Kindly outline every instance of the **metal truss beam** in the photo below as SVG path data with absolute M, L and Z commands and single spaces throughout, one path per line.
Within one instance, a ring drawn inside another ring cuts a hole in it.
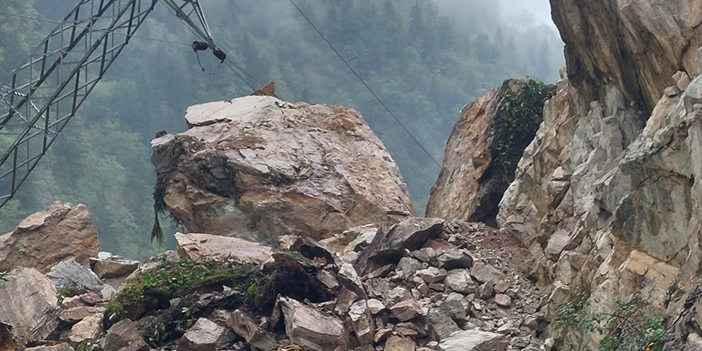
M 5 142 L 12 140 L 10 145 L 0 145 L 0 208 L 12 198 L 76 112 L 155 6 L 157 0 L 81 0 L 51 32 L 33 52 L 25 64 L 13 72 L 10 83 L 0 87 L 0 136 Z

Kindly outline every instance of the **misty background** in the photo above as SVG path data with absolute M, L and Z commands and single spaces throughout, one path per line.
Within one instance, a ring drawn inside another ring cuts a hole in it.
M 532 76 L 551 84 L 557 80 L 559 68 L 563 66 L 562 43 L 550 19 L 548 0 L 296 0 L 303 10 L 439 163 L 442 159 L 445 144 L 463 106 L 498 86 L 504 79 Z M 134 38 L 15 198 L 0 211 L 0 233 L 10 232 L 22 219 L 58 200 L 85 204 L 90 211 L 104 250 L 136 258 L 148 257 L 163 249 L 148 242 L 153 222 L 152 195 L 155 176 L 150 160 L 150 142 L 156 131 L 180 132 L 186 129 L 182 114 L 189 105 L 216 100 L 228 100 L 253 93 L 247 84 L 223 66 L 214 75 L 203 74 L 189 45 L 195 38 L 163 5 L 159 5 L 136 35 L 155 39 Z M 400 167 L 418 213 L 423 213 L 431 188 L 440 170 L 422 151 L 324 43 L 287 0 L 213 0 L 202 2 L 216 41 L 245 72 L 240 73 L 256 88 L 275 80 L 278 96 L 284 100 L 345 105 L 357 109 L 384 143 Z M 0 12 L 30 16 L 33 20 L 0 13 L 0 84 L 7 82 L 12 69 L 20 65 L 54 25 L 48 21 L 61 19 L 73 6 L 73 0 L 0 0 Z M 208 70 L 217 67 L 217 61 L 208 55 L 201 56 Z M 0 136 L 0 151 L 12 141 Z M 166 234 L 166 247 L 174 246 L 172 235 Z M 175 224 L 163 229 L 175 232 Z

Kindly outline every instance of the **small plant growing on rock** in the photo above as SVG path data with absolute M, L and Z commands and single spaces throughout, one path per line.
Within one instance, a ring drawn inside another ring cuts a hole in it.
M 63 287 L 58 289 L 57 292 L 57 299 L 59 306 L 61 306 L 66 298 L 70 296 L 71 292 L 71 288 L 69 286 L 65 286 Z
M 8 271 L 0 271 L 0 286 L 6 282 L 8 279 L 9 281 L 9 276 L 10 276 Z
M 557 308 L 558 314 L 557 325 L 567 330 L 574 330 L 578 329 L 600 334 L 604 336 L 598 348 L 599 351 L 662 351 L 665 343 L 672 340 L 672 334 L 667 331 L 665 325 L 665 319 L 650 312 L 646 303 L 639 295 L 635 295 L 625 300 L 616 300 L 614 304 L 614 311 L 610 313 L 599 313 L 591 312 L 591 308 L 583 292 L 578 292 L 573 299 Z M 581 350 L 572 343 L 565 346 L 570 350 Z

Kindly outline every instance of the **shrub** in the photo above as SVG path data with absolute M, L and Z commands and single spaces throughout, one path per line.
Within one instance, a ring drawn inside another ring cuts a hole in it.
M 665 325 L 665 320 L 651 311 L 646 303 L 638 294 L 624 300 L 615 300 L 614 310 L 611 314 L 601 313 L 593 313 L 584 293 L 578 291 L 573 299 L 557 308 L 558 314 L 557 325 L 568 330 L 578 329 L 601 334 L 604 336 L 598 348 L 599 351 L 662 351 L 665 343 L 673 338 L 672 334 L 667 331 Z M 583 349 L 568 343 L 567 349 L 576 350 Z

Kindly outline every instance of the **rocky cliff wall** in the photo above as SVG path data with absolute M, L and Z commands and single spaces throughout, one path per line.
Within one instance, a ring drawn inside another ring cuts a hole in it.
M 513 233 L 532 254 L 526 265 L 531 271 L 530 275 L 549 295 L 540 310 L 552 323 L 576 309 L 562 310 L 563 306 L 579 306 L 578 315 L 569 315 L 580 326 L 569 329 L 558 323 L 551 324 L 547 335 L 553 336 L 560 347 L 594 347 L 613 342 L 623 348 L 626 331 L 640 340 L 653 340 L 632 327 L 621 321 L 622 306 L 629 306 L 633 295 L 642 300 L 635 310 L 650 319 L 657 315 L 664 317 L 657 330 L 666 337 L 651 341 L 650 349 L 663 348 L 697 350 L 702 344 L 702 314 L 697 313 L 702 279 L 701 221 L 702 189 L 699 180 L 702 175 L 702 125 L 702 83 L 699 50 L 702 39 L 702 5 L 699 1 L 551 0 L 553 16 L 566 45 L 567 71 L 559 82 L 556 96 L 545 104 L 542 124 L 533 141 L 525 150 L 512 182 L 502 198 L 497 221 L 502 231 Z M 445 162 L 469 165 L 471 153 L 449 157 Z M 477 140 L 464 139 L 460 149 L 471 150 L 481 143 Z M 494 97 L 488 95 L 484 104 L 495 103 Z M 466 188 L 480 187 L 479 181 Z
M 618 303 L 636 294 L 645 300 L 647 313 L 665 316 L 665 329 L 676 337 L 666 346 L 676 349 L 695 347 L 690 340 L 699 340 L 700 323 L 694 318 L 700 281 L 700 206 L 702 199 L 699 181 L 702 170 L 700 147 L 700 128 L 702 81 L 696 57 L 700 44 L 700 4 L 695 1 L 552 1 L 553 16 L 566 44 L 568 75 L 556 97 L 546 104 L 542 127 L 520 161 L 516 179 L 507 191 L 500 206 L 498 221 L 502 228 L 515 232 L 537 257 L 532 274 L 551 286 L 550 302 L 542 310 L 553 320 L 558 319 L 557 307 L 576 298 L 583 291 L 591 311 L 604 315 L 616 314 Z M 597 345 L 608 333 L 565 333 L 552 326 L 552 331 L 561 341 L 590 346 Z
M 671 76 L 680 70 L 692 76 L 700 73 L 696 60 L 698 48 L 702 45 L 702 27 L 702 2 L 698 0 L 672 1 L 666 0 L 611 0 L 599 1 L 577 0 L 551 0 L 552 16 L 566 45 L 565 50 L 568 73 L 571 83 L 579 92 L 579 97 L 573 97 L 581 114 L 586 113 L 590 102 L 605 99 L 608 84 L 612 84 L 621 91 L 628 102 L 634 103 L 647 114 L 651 112 L 667 86 L 675 84 Z

